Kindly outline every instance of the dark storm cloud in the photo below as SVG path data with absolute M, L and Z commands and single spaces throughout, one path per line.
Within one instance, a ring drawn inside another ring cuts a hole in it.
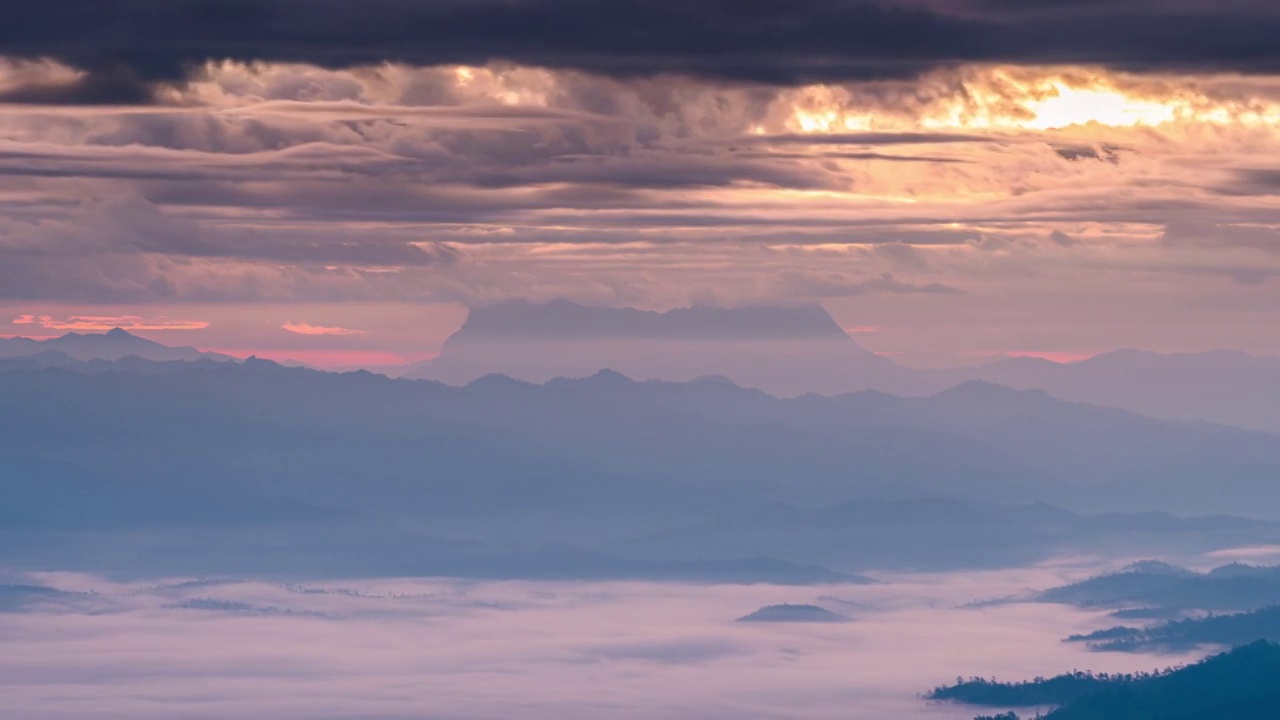
M 140 77 L 128 65 L 117 65 L 110 67 L 94 67 L 92 71 L 69 83 L 63 84 L 54 83 L 22 85 L 0 93 L 0 102 L 22 104 L 75 105 L 116 104 L 143 104 L 153 99 L 152 85 Z
M 9 100 L 25 102 L 138 102 L 148 98 L 148 83 L 181 81 L 193 67 L 208 59 L 297 61 L 335 68 L 391 61 L 425 65 L 446 63 L 479 64 L 496 59 L 621 76 L 672 73 L 780 84 L 908 76 L 942 64 L 969 61 L 1028 63 L 1097 63 L 1132 69 L 1192 68 L 1261 71 L 1280 69 L 1280 10 L 1274 3 L 1123 0 L 1094 2 L 980 0 L 932 1 L 793 0 L 784 4 L 759 0 L 641 0 L 619 4 L 587 0 L 200 0 L 51 0 L 0 4 L 0 55 L 28 58 L 50 57 L 89 71 L 89 76 L 66 88 L 20 88 L 8 91 Z
M 1238 171 L 1233 181 L 1219 186 L 1218 191 L 1227 195 L 1273 195 L 1280 189 L 1280 169 L 1263 169 L 1251 168 Z

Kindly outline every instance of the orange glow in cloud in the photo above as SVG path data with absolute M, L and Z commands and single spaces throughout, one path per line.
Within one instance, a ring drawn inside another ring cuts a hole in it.
M 286 322 L 281 327 L 285 330 L 292 333 L 304 335 L 323 336 L 341 336 L 365 334 L 367 331 L 334 326 L 322 326 L 314 325 L 304 322 L 298 323 Z
M 1027 103 L 1026 107 L 1033 114 L 1033 119 L 1026 121 L 1025 126 L 1032 129 L 1045 130 L 1094 123 L 1115 127 L 1154 126 L 1174 121 L 1178 114 L 1178 107 L 1171 103 L 1129 97 L 1122 92 L 1111 88 L 1076 88 L 1059 81 L 1053 81 L 1051 95 Z
M 26 314 L 15 317 L 10 323 L 17 325 L 37 325 L 46 329 L 65 331 L 106 331 L 116 328 L 127 330 L 154 331 L 167 330 L 198 330 L 207 328 L 211 324 L 205 321 L 187 320 L 173 320 L 163 317 L 154 317 L 148 318 L 130 315 L 118 316 L 100 316 L 76 315 L 59 318 L 47 315 L 38 316 Z
M 1030 69 L 995 66 L 973 66 L 953 71 L 939 71 L 921 80 L 921 86 L 934 92 L 900 93 L 904 99 L 896 105 L 880 106 L 877 93 L 861 94 L 858 86 L 804 86 L 789 92 L 790 113 L 784 124 L 792 132 L 827 133 L 904 130 L 1048 131 L 1093 126 L 1112 128 L 1158 127 L 1175 124 L 1236 125 L 1270 128 L 1280 121 L 1280 104 L 1267 97 L 1244 100 L 1207 94 L 1203 85 L 1212 84 L 1212 78 L 1163 78 L 1158 81 L 1095 68 L 1067 67 Z M 893 84 L 880 83 L 881 90 Z

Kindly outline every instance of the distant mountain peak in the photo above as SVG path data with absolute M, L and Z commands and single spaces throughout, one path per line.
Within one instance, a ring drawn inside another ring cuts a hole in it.
M 52 351 L 60 353 L 79 361 L 102 360 L 113 361 L 133 356 L 153 361 L 186 361 L 204 358 L 221 361 L 232 361 L 232 357 L 215 353 L 201 351 L 191 346 L 173 347 L 133 334 L 119 326 L 104 332 L 81 333 L 72 331 L 57 337 L 37 341 L 29 338 L 16 338 L 0 342 L 0 357 L 29 357 Z
M 469 390 L 478 391 L 511 392 L 517 390 L 527 389 L 535 387 L 534 385 L 502 373 L 490 373 L 473 380 L 465 386 Z
M 794 395 L 817 391 L 835 393 L 874 386 L 896 386 L 909 380 L 912 373 L 862 347 L 819 305 L 753 305 L 733 308 L 697 305 L 659 312 L 626 307 L 587 306 L 563 299 L 542 303 L 512 300 L 472 310 L 462 327 L 447 339 L 436 358 L 408 369 L 400 376 L 462 385 L 494 371 L 536 383 L 559 378 L 584 378 L 608 367 L 635 381 L 660 380 L 682 382 L 708 375 L 720 375 L 737 385 L 780 395 Z
M 607 368 L 600 370 L 586 380 L 600 383 L 631 384 L 635 383 L 632 379 L 621 373 Z
M 935 397 L 968 398 L 1043 398 L 1048 397 L 1043 391 L 1032 389 L 1014 389 L 1004 385 L 983 380 L 969 380 L 936 394 Z
M 472 310 L 457 337 L 482 336 L 529 339 L 674 339 L 687 340 L 833 338 L 849 339 L 843 328 L 819 305 L 752 305 L 732 308 L 698 305 L 659 312 L 626 307 L 585 306 L 563 298 L 544 303 L 510 300 Z
M 151 347 L 166 347 L 161 344 L 131 333 L 119 327 L 115 327 L 105 332 L 85 333 L 69 332 L 60 337 L 51 339 L 43 342 L 55 345 L 62 343 L 75 343 L 79 344 L 100 343 L 108 342 L 117 344 L 122 343 L 127 343 L 135 345 L 145 345 Z

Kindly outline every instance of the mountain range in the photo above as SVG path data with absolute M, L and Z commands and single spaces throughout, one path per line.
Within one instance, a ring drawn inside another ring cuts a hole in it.
M 720 308 L 695 306 L 658 313 L 626 308 L 588 307 L 561 299 L 544 304 L 510 301 L 473 310 L 462 327 L 447 339 L 438 358 L 405 369 L 402 377 L 437 380 L 458 386 L 495 372 L 530 382 L 544 382 L 556 377 L 582 377 L 606 369 L 639 379 L 686 381 L 717 374 L 744 386 L 760 388 L 775 394 L 794 395 L 809 392 L 835 393 L 871 387 L 888 391 L 907 389 L 911 373 L 855 343 L 823 308 L 817 305 Z
M 0 518 L 3 553 L 10 562 L 119 562 L 173 571 L 174 548 L 182 547 L 184 560 L 215 571 L 280 568 L 495 576 L 712 577 L 780 581 L 843 577 L 866 568 L 939 569 L 1020 565 L 1069 548 L 1118 554 L 1151 544 L 1203 550 L 1280 541 L 1275 522 L 1137 514 L 1145 510 L 1275 516 L 1280 449 L 1275 436 L 1205 423 L 1168 421 L 975 381 L 926 397 L 900 397 L 877 392 L 780 398 L 711 377 L 687 383 L 632 380 L 613 372 L 536 384 L 491 375 L 461 387 L 357 372 L 341 374 L 286 367 L 264 360 L 156 362 L 129 357 L 43 366 L 25 361 L 0 363 L 0 484 L 7 500 Z
M 818 307 L 607 313 L 566 303 L 512 304 L 474 315 L 445 349 L 469 346 L 483 360 L 485 343 L 581 349 L 581 375 L 530 382 L 497 373 L 456 385 L 364 372 L 332 373 L 164 346 L 118 330 L 37 341 L 14 339 L 0 343 L 0 488 L 0 535 L 10 562 L 128 562 L 171 571 L 172 547 L 211 571 L 310 569 L 325 573 L 361 571 L 482 576 L 712 578 L 789 582 L 842 579 L 873 569 L 937 570 L 1020 565 L 1059 553 L 1188 552 L 1279 542 L 1280 444 L 1273 434 L 1202 421 L 1170 420 L 938 371 L 910 371 L 863 350 Z M 1264 398 L 1273 361 L 1234 353 L 1170 356 L 1121 351 L 1074 364 L 1016 360 L 963 370 L 1029 386 L 1056 377 L 1058 395 L 1117 385 L 1108 405 L 1194 400 L 1207 384 L 1246 377 Z M 788 395 L 744 386 L 725 372 L 777 372 L 806 381 L 823 370 L 850 381 L 880 373 L 885 382 L 916 382 L 917 395 L 876 391 Z M 586 370 L 594 363 L 624 359 L 592 352 L 649 344 L 665 347 L 683 374 L 718 369 L 684 381 L 636 380 L 614 370 Z M 733 366 L 717 351 L 747 347 L 792 349 L 741 356 Z M 1171 387 L 1164 395 L 1139 392 L 1150 376 Z
M 943 369 L 919 369 L 902 366 L 862 348 L 821 306 L 690 307 L 659 313 L 626 308 L 591 307 L 560 300 L 541 304 L 511 301 L 473 310 L 463 326 L 446 341 L 439 356 L 424 363 L 380 372 L 410 379 L 432 379 L 459 387 L 494 373 L 536 384 L 562 377 L 586 377 L 607 369 L 638 380 L 689 381 L 714 377 L 786 398 L 812 393 L 832 396 L 869 389 L 904 396 L 928 396 L 975 379 L 1019 390 L 1042 390 L 1062 400 L 1111 406 L 1161 418 L 1205 421 L 1280 433 L 1280 359 L 1230 351 L 1169 354 L 1123 349 L 1069 363 L 1028 357 L 1010 358 L 978 366 Z M 0 339 L 0 362 L 56 366 L 75 360 L 117 360 L 131 356 L 154 361 L 210 359 L 229 362 L 237 358 L 187 347 L 169 347 L 117 329 L 103 334 L 73 333 L 45 340 L 18 338 Z
M 118 327 L 103 333 L 84 333 L 70 332 L 59 337 L 40 340 L 22 337 L 0 338 L 0 359 L 30 358 L 47 365 L 61 364 L 69 360 L 117 360 L 131 356 L 154 361 L 181 361 L 203 359 L 226 361 L 236 360 L 231 356 L 201 351 L 189 346 L 173 347 L 142 338 Z
M 559 299 L 542 305 L 513 300 L 473 311 L 463 326 L 446 341 L 438 358 L 404 369 L 403 377 L 433 379 L 459 386 L 494 372 L 536 383 L 559 377 L 583 377 L 607 368 L 633 378 L 683 382 L 717 374 L 736 384 L 787 397 L 811 393 L 832 395 L 868 389 L 902 395 L 929 395 L 973 379 L 1020 389 L 1039 389 L 1065 400 L 1108 405 L 1159 417 L 1203 420 L 1261 430 L 1280 431 L 1280 359 L 1225 351 L 1172 354 L 1123 349 L 1064 364 L 1037 358 L 1010 358 L 974 367 L 923 370 L 902 366 L 862 348 L 821 306 L 717 308 L 693 307 L 658 313 L 625 308 L 589 307 Z

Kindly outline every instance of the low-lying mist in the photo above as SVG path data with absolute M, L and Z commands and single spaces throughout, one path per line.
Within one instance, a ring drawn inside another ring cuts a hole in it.
M 972 718 L 973 709 L 924 702 L 918 695 L 959 675 L 1016 678 L 1086 667 L 1101 671 L 1147 670 L 1196 659 L 1199 655 L 1097 654 L 1059 639 L 1107 625 L 1105 613 L 1047 604 L 974 602 L 1026 594 L 1087 576 L 1099 567 L 1077 559 L 1017 570 L 917 575 L 881 575 L 879 584 L 786 586 L 613 582 L 464 581 L 441 579 L 380 579 L 278 583 L 230 578 L 115 581 L 95 575 L 39 572 L 8 580 L 65 592 L 39 596 L 0 614 L 0 702 L 15 717 L 156 719 L 195 718 L 744 718 Z M 845 623 L 739 623 L 734 620 L 764 605 L 810 603 L 850 617 Z

